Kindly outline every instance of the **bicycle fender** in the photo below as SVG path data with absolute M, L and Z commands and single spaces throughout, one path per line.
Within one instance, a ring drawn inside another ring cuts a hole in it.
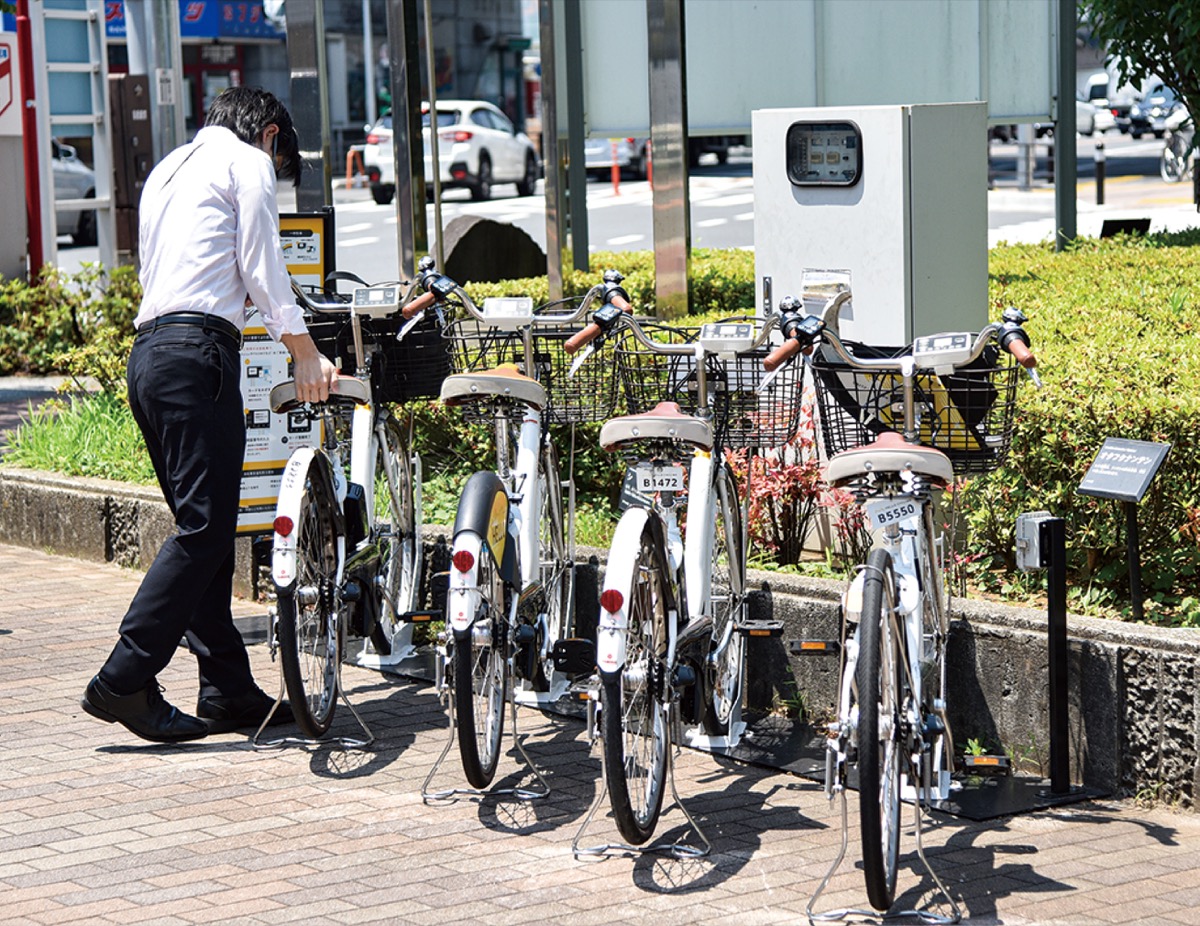
M 616 673 L 625 663 L 625 634 L 628 627 L 628 610 L 635 579 L 634 571 L 640 550 L 642 533 L 653 514 L 648 508 L 633 507 L 626 510 L 617 525 L 609 552 L 602 592 L 614 589 L 622 595 L 622 606 L 615 612 L 610 612 L 601 606 L 597 628 L 597 666 L 602 673 Z
M 481 471 L 472 475 L 465 486 L 460 499 L 454 527 L 455 544 L 459 534 L 465 532 L 472 533 L 482 540 L 497 566 L 504 581 L 514 585 L 519 585 L 516 573 L 516 548 L 509 535 L 509 499 L 503 483 L 494 472 Z
M 275 514 L 276 521 L 282 517 L 287 517 L 293 525 L 297 524 L 303 496 L 306 475 L 316 452 L 314 448 L 306 447 L 295 450 L 288 460 L 281 479 Z M 295 581 L 297 571 L 296 556 L 297 535 L 294 529 L 287 537 L 276 531 L 273 536 L 272 565 L 272 579 L 278 587 L 287 587 Z

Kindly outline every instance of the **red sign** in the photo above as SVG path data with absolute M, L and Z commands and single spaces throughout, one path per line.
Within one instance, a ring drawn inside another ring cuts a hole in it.
M 12 47 L 6 42 L 0 42 L 0 115 L 4 114 L 11 106 L 14 100 L 13 91 L 12 72 L 13 56 Z

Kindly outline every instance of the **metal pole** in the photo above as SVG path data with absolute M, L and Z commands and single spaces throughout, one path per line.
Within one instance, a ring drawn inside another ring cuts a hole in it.
M 289 108 L 297 133 L 306 168 L 296 191 L 296 208 L 302 212 L 317 212 L 332 203 L 332 177 L 330 131 L 325 53 L 324 10 L 323 0 L 294 0 L 287 6 L 287 50 L 290 73 L 291 101 Z
M 1065 522 L 1060 518 L 1048 518 L 1039 524 L 1039 539 L 1043 565 L 1047 568 L 1049 692 L 1049 720 L 1051 793 L 1057 795 L 1068 793 L 1070 789 L 1068 707 L 1068 689 L 1069 659 L 1067 638 L 1066 567 Z
M 444 242 L 442 212 L 442 196 L 440 176 L 440 141 L 438 133 L 436 67 L 431 0 L 424 0 L 424 14 L 426 30 L 426 50 L 430 135 L 430 145 L 434 199 L 435 249 L 436 265 L 440 272 L 445 270 Z
M 44 263 L 43 232 L 38 149 L 38 121 L 33 63 L 33 45 L 28 0 L 19 0 L 16 24 L 19 60 L 21 98 L 23 103 L 22 122 L 28 244 L 28 277 L 30 281 L 37 280 Z
M 684 0 L 647 0 L 649 75 L 649 102 L 651 133 L 656 161 L 656 181 L 652 190 L 657 314 L 666 320 L 687 316 L 689 303 L 690 211 L 688 196 L 688 158 Z
M 1096 205 L 1103 205 L 1105 202 L 1104 185 L 1105 181 L 1106 165 L 1106 158 L 1104 145 L 1103 141 L 1096 141 L 1094 151 L 1094 156 L 1096 191 Z
M 566 205 L 563 186 L 565 155 L 561 150 L 558 125 L 557 48 L 555 13 L 556 0 L 539 0 L 539 39 L 541 59 L 541 141 L 544 175 L 544 190 L 546 225 L 548 289 L 551 300 L 563 297 L 563 266 L 567 259 L 563 253 L 566 246 Z
M 365 116 L 367 124 L 373 126 L 378 119 L 375 69 L 376 59 L 373 34 L 373 27 L 370 6 L 370 0 L 362 0 L 361 6 L 362 12 Z
M 1058 0 L 1057 33 L 1057 115 L 1055 127 L 1054 160 L 1054 172 L 1057 233 L 1055 247 L 1060 251 L 1077 236 L 1076 182 L 1077 178 L 1076 158 L 1077 152 L 1074 84 L 1076 69 L 1075 37 L 1076 33 L 1076 0 Z
M 1129 563 L 1130 591 L 1134 621 L 1141 621 L 1144 617 L 1142 585 L 1141 581 L 1139 528 L 1137 514 L 1137 504 L 1126 500 L 1124 504 L 1126 516 L 1127 550 L 1127 556 Z
M 416 270 L 416 252 L 428 252 L 428 239 L 421 118 L 420 65 L 416 0 L 389 0 L 387 7 L 387 24 L 392 104 L 393 154 L 395 168 L 398 266 L 401 277 L 412 277 Z

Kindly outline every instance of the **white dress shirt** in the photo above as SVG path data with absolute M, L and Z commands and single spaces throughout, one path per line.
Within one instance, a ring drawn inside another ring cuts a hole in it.
M 282 335 L 307 333 L 303 315 L 292 294 L 280 241 L 276 208 L 276 181 L 272 160 L 264 151 L 240 140 L 227 128 L 211 125 L 200 130 L 192 142 L 172 151 L 153 169 L 144 186 L 140 202 L 139 245 L 143 296 L 135 327 L 172 312 L 212 313 L 243 329 L 247 296 L 255 304 L 271 338 L 279 340 Z

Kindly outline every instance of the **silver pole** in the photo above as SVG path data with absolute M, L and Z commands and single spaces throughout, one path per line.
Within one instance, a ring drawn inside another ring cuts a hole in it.
M 317 212 L 332 203 L 331 131 L 329 117 L 323 0 L 291 0 L 287 7 L 287 47 L 291 81 L 291 104 L 289 108 L 299 138 L 301 154 L 307 164 L 295 196 L 297 209 L 302 212 Z
M 366 123 L 373 126 L 377 120 L 378 114 L 375 84 L 375 55 L 370 0 L 362 0 L 361 5 L 362 12 L 364 76 L 364 95 Z
M 436 267 L 443 272 L 445 264 L 440 171 L 440 143 L 438 135 L 436 68 L 431 0 L 424 0 L 424 13 L 426 33 L 426 52 L 430 134 L 431 170 L 434 195 L 435 253 Z M 423 144 L 423 134 L 418 136 Z

